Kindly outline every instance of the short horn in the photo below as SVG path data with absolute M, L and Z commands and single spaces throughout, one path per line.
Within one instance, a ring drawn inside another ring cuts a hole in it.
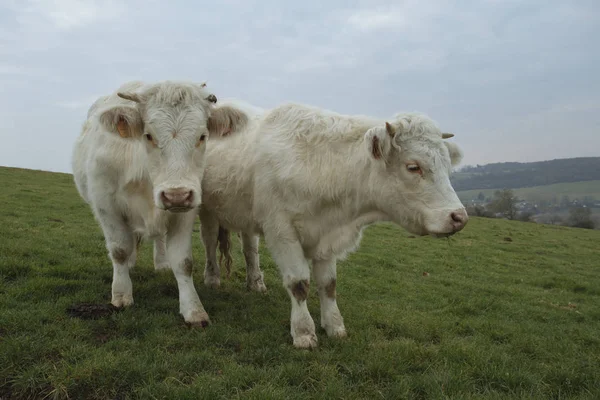
M 395 133 L 396 135 L 396 131 L 395 129 L 392 125 L 387 122 L 386 123 L 386 130 L 390 137 L 394 137 Z
M 446 139 L 454 137 L 454 134 L 450 133 L 442 133 L 442 139 Z

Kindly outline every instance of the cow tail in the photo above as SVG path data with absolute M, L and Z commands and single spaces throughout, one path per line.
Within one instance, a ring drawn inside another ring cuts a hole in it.
M 220 258 L 219 262 L 222 267 L 224 263 L 227 274 L 227 278 L 230 277 L 232 261 L 231 250 L 231 243 L 230 238 L 229 231 L 221 226 L 219 226 L 218 237 L 218 243 L 220 254 Z M 225 262 L 222 260 L 225 259 Z

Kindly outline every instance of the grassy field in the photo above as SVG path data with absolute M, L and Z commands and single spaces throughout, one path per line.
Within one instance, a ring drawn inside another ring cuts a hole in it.
M 96 320 L 78 319 L 67 314 L 67 307 L 80 302 L 109 303 L 112 272 L 101 233 L 86 205 L 78 198 L 70 175 L 0 168 L 0 371 L 0 399 L 221 399 L 319 398 L 332 399 L 599 399 L 600 391 L 600 232 L 506 221 L 473 218 L 465 230 L 449 240 L 412 237 L 399 228 L 385 223 L 368 229 L 360 250 L 338 266 L 338 301 L 350 336 L 343 340 L 331 340 L 319 329 L 319 348 L 313 351 L 294 350 L 289 332 L 289 301 L 267 250 L 260 248 L 268 294 L 247 293 L 238 242 L 234 272 L 218 291 L 206 289 L 202 283 L 203 257 L 199 234 L 195 233 L 196 286 L 213 323 L 206 329 L 189 329 L 178 312 L 177 285 L 171 273 L 153 271 L 150 245 L 145 243 L 133 274 L 135 306 Z M 308 305 L 315 320 L 319 320 L 318 297 L 312 291 Z
M 565 194 L 572 200 L 579 198 L 582 199 L 586 196 L 590 196 L 600 201 L 600 180 L 592 181 L 564 183 L 533 187 L 513 189 L 519 199 L 533 202 L 542 200 L 551 201 L 555 196 L 560 202 Z M 479 193 L 483 192 L 486 197 L 492 197 L 496 189 L 484 189 L 482 190 L 473 190 L 457 192 L 460 198 L 463 202 L 476 199 Z

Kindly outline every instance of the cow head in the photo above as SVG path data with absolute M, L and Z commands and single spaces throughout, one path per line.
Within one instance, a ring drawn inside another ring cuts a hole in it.
M 452 167 L 458 165 L 462 158 L 462 152 L 456 144 L 445 140 L 455 135 L 440 132 L 433 121 L 421 114 L 398 115 L 395 120 L 370 129 L 365 133 L 365 141 L 370 161 L 374 166 L 372 187 L 378 207 L 394 221 L 412 233 L 420 235 L 449 236 L 463 229 L 468 220 L 467 212 L 455 192 L 450 182 L 449 176 Z
M 199 206 L 201 199 L 201 181 L 203 176 L 206 141 L 220 138 L 236 131 L 236 126 L 245 123 L 244 116 L 227 107 L 215 108 L 216 97 L 205 89 L 205 84 L 182 83 L 166 81 L 154 84 L 123 86 L 117 93 L 122 100 L 111 104 L 99 113 L 100 122 L 111 132 L 127 140 L 142 141 L 147 153 L 147 170 L 153 185 L 153 194 L 155 205 L 159 208 L 175 212 L 184 212 Z

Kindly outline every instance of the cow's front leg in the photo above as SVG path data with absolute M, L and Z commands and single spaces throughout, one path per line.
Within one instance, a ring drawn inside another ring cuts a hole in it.
M 169 267 L 166 254 L 166 235 L 161 235 L 154 238 L 153 257 L 154 265 L 156 270 L 161 270 L 168 269 Z
M 290 329 L 295 347 L 308 349 L 317 347 L 317 339 L 314 322 L 307 308 L 307 301 L 309 293 L 310 279 L 310 270 L 301 245 L 292 227 L 280 224 L 272 227 L 265 227 L 264 231 L 266 243 L 281 272 L 284 286 L 288 292 L 291 300 L 291 312 Z
M 206 327 L 209 323 L 209 318 L 200 300 L 194 285 L 192 276 L 193 270 L 192 247 L 192 233 L 193 225 L 196 215 L 193 211 L 185 213 L 172 215 L 169 222 L 169 228 L 167 234 L 166 252 L 169 265 L 170 265 L 178 284 L 180 307 L 180 312 L 183 316 L 185 321 L 193 326 L 199 326 Z
M 343 319 L 337 305 L 336 296 L 336 259 L 329 259 L 327 260 L 313 260 L 313 273 L 315 281 L 317 285 L 320 300 L 321 318 L 321 325 L 326 331 L 329 337 L 346 337 L 346 332 Z
M 105 237 L 106 247 L 113 265 L 112 296 L 111 303 L 116 307 L 126 307 L 133 304 L 132 283 L 129 273 L 130 268 L 134 267 L 136 260 L 136 244 L 134 238 L 134 234 L 126 223 L 124 217 L 116 210 L 112 204 L 96 206 L 94 212 L 101 225 Z
M 264 276 L 259 265 L 259 255 L 258 251 L 259 243 L 259 236 L 251 233 L 242 232 L 241 236 L 243 253 L 245 258 L 246 266 L 246 274 L 247 288 L 254 291 L 261 292 L 266 292 L 267 288 L 264 282 Z
M 220 268 L 218 264 L 216 255 L 218 242 L 219 223 L 218 219 L 208 212 L 201 210 L 200 212 L 201 230 L 201 236 L 203 245 L 205 249 L 205 257 L 204 284 L 208 287 L 215 289 L 220 286 Z

